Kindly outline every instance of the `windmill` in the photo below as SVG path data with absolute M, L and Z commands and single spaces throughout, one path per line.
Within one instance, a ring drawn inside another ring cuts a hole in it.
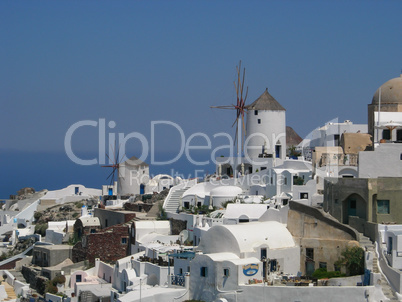
M 109 165 L 104 165 L 101 167 L 112 168 L 112 171 L 106 179 L 109 180 L 110 178 L 110 182 L 109 186 L 112 186 L 114 189 L 115 177 L 117 180 L 117 185 L 116 190 L 119 191 L 118 186 L 119 188 L 119 177 L 122 177 L 119 172 L 120 165 L 125 157 L 125 154 L 124 156 L 120 158 L 120 145 L 117 149 L 117 154 L 116 151 L 116 141 L 114 147 L 110 144 L 109 152 L 113 152 L 113 157 L 109 156 L 110 155 L 106 153 L 106 155 L 109 161 Z M 117 178 L 116 176 L 117 173 Z
M 234 81 L 235 90 L 236 90 L 237 101 L 236 105 L 232 104 L 233 105 L 217 106 L 211 106 L 211 108 L 226 109 L 232 110 L 236 110 L 236 118 L 232 126 L 236 125 L 236 131 L 234 143 L 235 145 L 237 141 L 237 156 L 238 160 L 242 156 L 243 146 L 243 137 L 245 136 L 246 132 L 244 120 L 245 104 L 247 98 L 248 90 L 248 86 L 245 91 L 245 95 L 243 98 L 245 75 L 245 68 L 243 69 L 243 73 L 241 76 L 241 60 L 236 68 L 237 74 L 237 81 Z

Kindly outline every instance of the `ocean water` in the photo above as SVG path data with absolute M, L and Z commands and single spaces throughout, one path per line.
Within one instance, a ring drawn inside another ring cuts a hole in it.
M 102 185 L 109 184 L 111 181 L 106 179 L 111 172 L 111 168 L 105 168 L 98 165 L 84 166 L 76 164 L 69 159 L 65 152 L 39 152 L 2 150 L 0 153 L 0 199 L 8 199 L 10 195 L 15 194 L 20 189 L 26 187 L 32 187 L 37 191 L 44 189 L 53 190 L 57 190 L 65 187 L 71 184 L 81 184 L 90 188 L 97 188 L 101 189 Z M 162 173 L 168 174 L 174 176 L 177 174 L 185 178 L 189 178 L 215 172 L 215 166 L 210 157 L 210 152 L 206 151 L 197 150 L 191 153 L 193 160 L 200 161 L 209 161 L 209 164 L 203 165 L 194 165 L 183 155 L 176 161 L 170 164 L 160 165 L 152 165 L 150 159 L 145 161 L 150 165 L 150 175 L 156 175 Z M 158 162 L 171 160 L 178 154 L 174 152 L 160 152 L 155 154 L 155 158 Z M 97 153 L 88 153 L 82 153 L 76 155 L 81 158 L 86 159 L 97 158 Z

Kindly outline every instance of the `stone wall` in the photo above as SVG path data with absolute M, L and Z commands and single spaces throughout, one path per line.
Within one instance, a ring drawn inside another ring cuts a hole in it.
M 116 225 L 122 224 L 127 222 L 135 218 L 136 214 L 134 212 L 124 211 L 116 211 L 98 208 L 95 208 L 94 215 L 96 217 L 99 219 L 101 226 L 102 229 Z
M 341 254 L 347 247 L 359 245 L 357 241 L 358 235 L 352 228 L 345 226 L 334 220 L 325 216 L 317 209 L 299 204 L 296 202 L 290 202 L 290 209 L 288 213 L 288 222 L 287 227 L 294 238 L 296 245 L 300 246 L 301 253 L 300 260 L 300 270 L 304 276 L 306 273 L 306 262 L 314 262 L 314 270 L 318 269 L 321 263 L 325 263 L 328 271 L 335 271 L 334 263 L 341 258 Z M 307 249 L 313 249 L 313 259 L 307 258 Z
M 187 221 L 182 220 L 178 220 L 171 218 L 170 219 L 171 231 L 171 235 L 179 235 L 181 231 L 186 229 L 187 223 Z
M 30 268 L 32 267 L 23 266 L 21 272 L 27 283 L 29 283 L 30 287 L 36 290 L 38 293 L 43 295 L 45 292 L 46 281 L 50 280 L 42 276 L 40 276 L 40 269 Z
M 149 211 L 153 206 L 153 204 L 144 203 L 138 204 L 130 202 L 128 202 L 124 204 L 124 209 L 128 211 L 143 212 L 149 212 Z
M 73 249 L 73 261 L 76 262 L 86 260 L 91 264 L 95 264 L 95 258 L 98 258 L 102 261 L 109 263 L 113 263 L 119 259 L 125 257 L 129 254 L 129 227 L 126 225 L 118 225 L 105 229 L 101 232 L 85 235 L 82 241 L 76 244 Z

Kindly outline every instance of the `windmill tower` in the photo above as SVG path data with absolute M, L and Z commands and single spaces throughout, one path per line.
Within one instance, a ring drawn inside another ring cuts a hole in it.
M 286 110 L 266 89 L 260 97 L 251 104 L 246 107 L 247 111 L 247 138 L 248 142 L 245 148 L 246 157 L 254 163 L 271 161 L 271 164 L 265 164 L 265 168 L 270 168 L 269 165 L 273 166 L 281 165 L 286 156 Z
M 109 161 L 109 165 L 104 165 L 101 167 L 112 168 L 111 172 L 106 179 L 111 181 L 108 187 L 108 195 L 115 195 L 119 198 L 119 187 L 120 181 L 119 181 L 121 176 L 120 173 L 120 166 L 125 156 L 125 154 L 121 159 L 120 156 L 120 147 L 118 148 L 116 153 L 116 143 L 114 147 L 114 149 L 111 145 L 109 150 L 113 153 L 113 156 L 108 154 L 106 154 L 106 155 Z

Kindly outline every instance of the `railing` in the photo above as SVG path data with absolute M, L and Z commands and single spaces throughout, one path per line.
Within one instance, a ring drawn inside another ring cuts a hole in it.
M 169 192 L 165 199 L 163 204 L 163 208 L 166 209 L 166 207 L 170 199 L 172 194 L 176 191 L 182 189 L 193 186 L 196 184 L 197 184 L 197 179 L 194 179 L 190 180 L 186 180 L 179 184 L 170 188 Z
M 398 270 L 393 268 L 389 265 L 385 256 L 383 252 L 383 246 L 381 236 L 381 234 L 378 234 L 378 238 L 375 244 L 376 244 L 376 248 L 379 264 L 380 267 L 382 272 L 385 276 L 388 282 L 391 286 L 396 292 L 401 293 L 402 289 L 402 273 Z
M 171 275 L 171 284 L 174 285 L 180 286 L 184 287 L 185 285 L 185 276 L 177 275 Z
M 320 167 L 325 166 L 331 165 L 344 166 L 357 166 L 358 164 L 358 154 L 347 154 L 327 153 L 323 153 L 321 159 L 320 163 Z

